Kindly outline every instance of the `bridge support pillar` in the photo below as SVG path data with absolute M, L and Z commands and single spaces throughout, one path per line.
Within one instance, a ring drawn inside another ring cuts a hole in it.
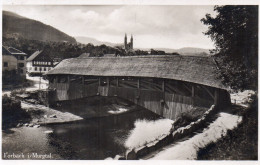
M 219 104 L 219 90 L 217 89 L 215 89 L 214 94 L 214 104 L 217 105 Z
M 165 102 L 162 98 L 162 100 L 160 100 L 160 107 L 161 105 L 160 111 L 160 115 L 163 116 L 163 112 L 165 104 Z
M 194 103 L 195 91 L 195 87 L 193 83 L 192 85 L 192 92 L 191 90 L 192 94 L 192 97 L 191 95 L 192 99 L 192 104 L 194 107 L 195 101 Z

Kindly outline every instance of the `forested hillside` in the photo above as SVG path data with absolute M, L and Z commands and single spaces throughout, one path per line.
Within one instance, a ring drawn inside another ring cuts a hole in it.
M 72 37 L 51 26 L 47 25 L 35 20 L 29 19 L 25 17 L 20 16 L 14 13 L 7 11 L 3 11 L 2 13 L 3 19 L 2 17 L 3 23 L 3 36 L 6 37 L 10 38 L 17 37 L 21 37 L 26 39 L 43 41 L 47 41 L 64 42 L 76 43 L 76 40 Z

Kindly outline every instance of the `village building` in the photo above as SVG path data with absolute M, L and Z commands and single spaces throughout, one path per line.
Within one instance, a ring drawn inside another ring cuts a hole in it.
M 27 60 L 26 67 L 27 67 L 27 71 L 29 75 L 41 75 L 46 73 L 51 70 L 54 66 L 54 65 L 53 61 L 49 55 L 49 52 L 45 50 L 41 50 L 41 51 L 38 50 L 30 56 Z
M 12 47 L 2 46 L 2 71 L 10 71 L 14 70 L 20 75 L 25 77 L 26 75 L 26 62 L 27 54 L 17 49 Z
M 53 92 L 49 98 L 53 101 L 71 100 L 99 95 L 104 96 L 116 96 L 133 102 L 164 117 L 171 119 L 175 119 L 181 114 L 192 110 L 196 107 L 208 108 L 212 105 L 223 106 L 230 104 L 230 96 L 227 89 L 221 82 L 215 78 L 214 73 L 217 65 L 211 57 L 176 56 L 168 55 L 160 56 L 144 56 L 110 57 L 92 57 L 65 59 L 52 70 L 47 73 L 47 77 L 49 80 L 49 87 Z

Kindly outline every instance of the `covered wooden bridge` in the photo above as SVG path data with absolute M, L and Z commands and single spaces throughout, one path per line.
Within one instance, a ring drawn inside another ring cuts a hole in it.
M 220 81 L 215 79 L 214 71 L 216 66 L 213 60 L 209 57 L 177 56 L 168 55 L 164 56 L 139 56 L 117 57 L 85 57 L 69 59 L 64 60 L 47 74 L 50 83 L 49 87 L 55 91 L 51 99 L 56 101 L 69 100 L 99 95 L 104 96 L 115 96 L 123 98 L 133 102 L 167 118 L 174 119 L 183 112 L 187 112 L 195 106 L 204 107 L 208 108 L 213 104 L 222 106 L 230 104 L 230 95 Z

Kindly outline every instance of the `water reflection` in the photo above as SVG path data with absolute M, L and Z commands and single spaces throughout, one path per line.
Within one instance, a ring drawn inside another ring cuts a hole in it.
M 12 153 L 14 152 L 27 154 L 28 153 L 36 152 L 40 154 L 45 154 L 52 153 L 52 159 L 72 159 L 91 160 L 104 159 L 108 157 L 113 157 L 118 154 L 124 153 L 125 149 L 124 144 L 129 133 L 134 127 L 134 122 L 139 119 L 155 120 L 159 118 L 159 116 L 147 110 L 142 109 L 123 114 L 93 119 L 87 119 L 76 123 L 52 125 L 46 127 L 34 128 L 22 127 L 13 129 L 14 133 L 8 134 L 3 132 L 3 153 L 6 152 Z M 43 133 L 47 130 L 53 130 L 52 134 Z
M 134 128 L 134 122 L 138 119 L 144 119 L 153 120 L 159 117 L 147 110 L 140 110 L 134 112 L 118 115 L 100 118 L 92 119 L 84 120 L 86 121 L 71 124 L 59 125 L 55 125 L 51 127 L 54 131 L 53 137 L 51 143 L 55 145 L 59 144 L 57 147 L 60 153 L 66 153 L 61 156 L 65 159 L 104 159 L 108 157 L 113 157 L 117 154 L 121 154 L 126 150 L 124 144 L 128 135 L 130 130 Z M 74 153 L 67 153 L 67 150 L 64 148 L 69 148 Z

